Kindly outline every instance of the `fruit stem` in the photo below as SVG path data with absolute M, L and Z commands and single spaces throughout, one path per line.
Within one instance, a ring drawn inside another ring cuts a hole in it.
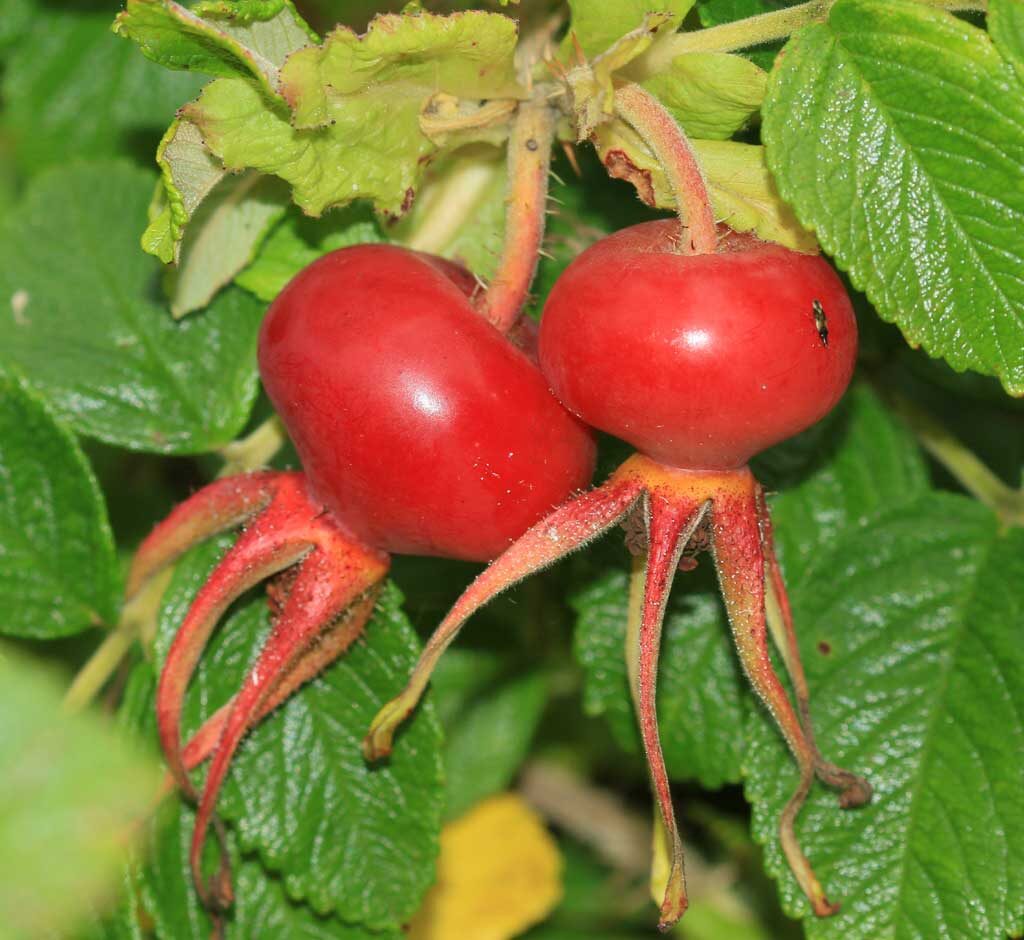
M 925 450 L 939 463 L 972 495 L 995 512 L 1004 527 L 1024 526 L 1024 490 L 1014 489 L 1006 484 L 957 438 L 925 411 L 903 396 L 887 391 L 885 395 L 893 409 L 909 427 Z
M 825 20 L 835 0 L 810 0 L 802 4 L 703 29 L 676 33 L 656 43 L 632 65 L 638 68 L 641 61 L 644 74 L 655 74 L 668 68 L 673 59 L 682 54 L 700 52 L 732 52 L 788 38 L 796 30 L 811 23 Z M 986 0 L 917 0 L 921 5 L 951 12 L 984 12 L 988 6 Z
M 525 305 L 537 266 L 544 230 L 550 161 L 556 122 L 555 111 L 548 105 L 544 91 L 538 88 L 539 93 L 521 104 L 513 124 L 508 145 L 508 185 L 506 203 L 505 239 L 500 265 L 479 305 L 480 312 L 501 332 L 505 333 L 515 325 Z
M 158 606 L 169 581 L 171 572 L 169 570 L 160 576 L 154 578 L 125 606 L 118 624 L 108 632 L 106 636 L 74 678 L 65 695 L 63 706 L 68 713 L 78 712 L 89 704 L 104 686 L 147 623 L 155 619 Z
M 286 436 L 282 425 L 277 415 L 272 415 L 248 435 L 222 447 L 219 452 L 225 462 L 217 477 L 224 477 L 258 470 L 265 467 L 286 442 Z
M 715 221 L 708 194 L 707 185 L 695 154 L 684 131 L 655 97 L 638 85 L 630 84 L 615 89 L 615 108 L 618 114 L 637 131 L 663 167 L 676 202 L 677 211 L 689 237 L 681 248 L 683 254 L 710 254 L 715 252 L 717 245 Z

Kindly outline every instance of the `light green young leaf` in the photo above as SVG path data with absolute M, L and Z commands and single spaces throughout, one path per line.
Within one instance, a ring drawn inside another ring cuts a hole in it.
M 144 59 L 137 51 L 110 34 L 111 9 L 104 9 L 93 3 L 44 4 L 33 11 L 30 25 L 21 31 L 6 56 L 0 88 L 3 108 L 0 114 L 0 128 L 22 171 L 31 175 L 50 165 L 62 165 L 71 160 L 114 156 L 138 145 L 140 136 L 161 133 L 182 103 L 195 95 L 201 83 L 198 77 L 168 71 Z M 9 3 L 0 17 L 8 26 Z
M 321 46 L 301 50 L 290 58 L 282 71 L 282 89 L 295 114 L 275 106 L 244 79 L 219 79 L 208 85 L 197 102 L 185 108 L 183 114 L 199 128 L 207 146 L 233 171 L 251 167 L 283 178 L 292 185 L 294 201 L 311 216 L 358 198 L 371 199 L 380 210 L 397 217 L 410 207 L 425 164 L 439 148 L 420 128 L 420 111 L 437 94 L 471 98 L 516 98 L 523 93 L 516 82 L 513 58 L 516 36 L 515 23 L 503 15 L 474 12 L 445 15 L 378 16 L 363 37 L 338 27 Z
M 0 650 L 0 846 L 0 909 L 3 913 L 2 936 L 14 938 L 65 936 L 93 907 L 114 895 L 136 825 L 144 818 L 159 788 L 160 767 L 128 744 L 108 723 L 95 714 L 70 715 L 62 708 L 60 684 L 40 666 L 7 648 Z
M 137 220 L 142 217 L 154 182 L 151 174 L 119 162 L 65 167 L 38 177 L 19 205 L 0 222 L 0 297 L 8 298 L 0 308 L 0 358 L 12 361 L 74 430 L 129 448 L 168 453 L 200 453 L 228 443 L 244 425 L 257 390 L 255 348 L 262 307 L 243 290 L 222 291 L 204 316 L 175 324 L 159 297 L 160 266 L 137 249 Z
M 277 96 L 280 68 L 289 54 L 317 40 L 290 0 L 274 0 L 269 4 L 260 0 L 237 0 L 233 3 L 207 2 L 188 7 L 173 0 L 127 0 L 126 8 L 114 19 L 114 32 L 136 42 L 146 57 L 167 68 L 196 71 L 212 75 L 254 77 L 266 93 Z
M 1024 394 L 1024 191 L 1024 102 L 1014 70 L 999 54 L 986 33 L 946 13 L 906 0 L 837 0 L 826 23 L 811 25 L 793 37 L 771 78 L 764 108 L 763 134 L 780 191 L 885 319 L 897 323 L 910 343 L 946 360 L 957 370 L 971 369 L 999 376 L 1011 394 Z
M 182 243 L 177 266 L 169 275 L 171 313 L 177 318 L 206 306 L 217 292 L 232 281 L 238 273 L 249 264 L 268 230 L 284 213 L 289 203 L 286 187 L 281 181 L 260 175 L 253 170 L 237 175 L 229 175 L 221 180 L 192 216 Z
M 780 197 L 764 161 L 763 147 L 730 141 L 694 140 L 692 144 L 704 173 L 716 218 L 737 231 L 753 231 L 760 237 L 800 251 L 815 251 L 817 246 L 813 236 L 801 226 L 789 207 Z M 636 132 L 623 121 L 617 119 L 599 126 L 594 134 L 595 146 L 610 175 L 628 180 L 635 186 L 642 201 L 658 208 L 675 208 L 675 202 L 661 166 Z
M 73 435 L 55 422 L 41 400 L 21 381 L 0 371 L 0 559 L 0 633 L 43 639 L 73 634 L 91 626 L 114 623 L 120 595 L 120 580 L 112 533 L 97 482 Z
M 744 127 L 757 112 L 763 99 L 767 81 L 766 73 L 756 65 L 743 57 L 719 53 L 693 53 L 675 57 L 667 70 L 641 83 L 658 98 L 691 137 L 725 140 Z
M 800 570 L 790 572 L 790 591 L 808 677 L 818 740 L 829 758 L 867 775 L 875 790 L 871 805 L 846 813 L 837 807 L 834 793 L 816 785 L 797 825 L 804 847 L 831 898 L 842 903 L 838 916 L 805 920 L 811 940 L 932 940 L 938 936 L 998 940 L 1024 930 L 1024 802 L 1021 798 L 1019 756 L 1024 750 L 1024 661 L 1018 635 L 1024 612 L 1019 586 L 1024 578 L 1024 532 L 1000 536 L 992 513 L 966 497 L 933 494 L 876 516 L 872 522 L 846 529 L 827 547 L 818 547 Z M 782 859 L 776 836 L 778 815 L 797 780 L 792 761 L 778 735 L 760 715 L 751 725 L 746 792 L 754 805 L 754 834 L 767 845 L 766 862 L 792 915 L 810 913 Z
M 281 222 L 274 227 L 260 246 L 256 258 L 235 279 L 236 283 L 265 302 L 271 302 L 292 277 L 322 255 L 343 247 L 383 240 L 378 223 L 367 205 L 354 205 L 330 213 L 320 219 L 310 219 L 292 209 Z
M 330 914 L 377 929 L 391 929 L 406 921 L 432 881 L 444 798 L 440 729 L 428 700 L 404 729 L 388 762 L 370 767 L 363 758 L 360 744 L 375 713 L 402 688 L 419 652 L 420 643 L 402 611 L 399 591 L 388 585 L 364 634 L 340 659 L 254 729 L 239 748 L 219 801 L 218 811 L 236 825 L 241 850 L 258 853 L 262 864 L 280 875 L 286 893 L 321 914 Z M 270 627 L 266 598 L 258 596 L 235 607 L 211 643 L 189 691 L 184 716 L 184 733 L 190 734 L 237 691 Z M 190 554 L 179 564 L 160 613 L 157 654 L 161 661 L 193 597 L 230 540 L 220 539 Z
M 561 54 L 566 61 L 573 61 L 575 39 L 587 57 L 591 58 L 603 52 L 628 33 L 638 28 L 648 13 L 667 13 L 671 15 L 671 25 L 669 31 L 674 30 L 693 6 L 693 0 L 617 0 L 613 4 L 603 0 L 569 0 L 571 16 L 569 31 L 562 45 Z

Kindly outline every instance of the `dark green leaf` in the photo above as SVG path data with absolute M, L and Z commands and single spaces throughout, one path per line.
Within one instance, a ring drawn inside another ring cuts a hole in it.
M 0 650 L 0 833 L 0 930 L 5 938 L 24 940 L 71 928 L 115 888 L 132 832 L 151 804 L 159 782 L 158 765 L 136 753 L 108 723 L 93 715 L 70 716 L 61 708 L 61 686 L 37 664 L 7 649 Z
M 123 152 L 125 145 L 134 143 L 140 131 L 160 133 L 179 106 L 195 95 L 201 84 L 196 77 L 167 71 L 145 60 L 133 47 L 110 34 L 114 3 L 106 11 L 95 4 L 41 4 L 33 14 L 30 27 L 20 32 L 4 67 L 2 86 L 4 109 L 0 124 L 12 140 L 19 165 L 30 174 L 49 164 L 61 164 L 73 158 L 108 156 Z
M 746 696 L 742 676 L 730 643 L 724 611 L 709 578 L 679 573 L 666 610 L 658 690 L 658 717 L 667 768 L 671 777 L 697 779 L 706 787 L 717 787 L 740 780 L 743 745 L 742 730 Z M 626 675 L 625 642 L 628 587 L 628 558 L 623 551 L 623 571 L 611 573 L 574 598 L 572 602 L 579 616 L 575 643 L 576 655 L 585 672 L 584 705 L 589 714 L 605 714 L 619 743 L 639 754 L 640 744 Z
M 806 850 L 830 895 L 843 904 L 838 916 L 805 923 L 812 939 L 972 937 L 976 940 L 999 940 L 1024 928 L 1024 802 L 1021 795 L 1020 754 L 1024 752 L 1024 664 L 1018 634 L 1024 614 L 1019 586 L 1024 578 L 1024 532 L 1000 538 L 992 514 L 968 498 L 934 494 L 882 514 L 873 523 L 848 530 L 827 548 L 819 547 L 792 591 L 818 738 L 827 757 L 868 775 L 876 794 L 871 806 L 845 813 L 837 808 L 834 795 L 816 786 L 798 826 Z M 797 780 L 791 759 L 767 721 L 752 722 L 747 791 L 755 807 L 755 833 L 767 846 L 767 867 L 780 879 L 784 902 L 793 913 L 808 910 L 781 858 L 775 834 L 778 813 Z
M 346 924 L 334 917 L 319 916 L 306 905 L 290 901 L 280 880 L 251 858 L 241 859 L 232 837 L 234 903 L 225 934 L 225 940 L 260 940 L 271 937 L 283 940 L 401 940 L 400 931 L 375 932 L 361 926 Z M 160 813 L 159 825 L 154 827 L 152 852 L 142 871 L 141 880 L 146 910 L 153 919 L 158 940 L 209 940 L 214 924 L 199 903 L 188 872 L 188 851 L 194 819 L 194 813 L 175 800 L 167 802 Z
M 237 825 L 242 849 L 257 852 L 266 866 L 280 873 L 289 896 L 307 901 L 318 913 L 335 913 L 346 920 L 383 928 L 399 925 L 416 909 L 419 899 L 432 880 L 443 799 L 440 731 L 428 702 L 405 727 L 388 762 L 371 768 L 363 760 L 359 745 L 375 712 L 404 686 L 420 644 L 401 611 L 398 590 L 388 586 L 364 635 L 339 661 L 256 728 L 239 749 L 218 808 Z M 185 725 L 189 732 L 235 693 L 267 630 L 267 602 L 261 596 L 240 607 L 218 631 L 189 693 Z M 159 642 L 161 658 L 195 591 L 226 544 L 222 540 L 190 556 L 178 568 L 161 610 Z
M 446 736 L 445 771 L 447 782 L 446 817 L 458 817 L 481 799 L 505 788 L 523 762 L 547 700 L 547 682 L 542 674 L 503 675 L 503 656 L 496 653 L 459 648 L 447 651 L 432 678 L 432 686 Z
M 89 626 L 114 622 L 120 594 L 119 572 L 106 511 L 93 473 L 73 436 L 54 421 L 44 405 L 20 380 L 0 372 L 0 593 L 0 632 L 26 637 L 49 638 L 73 634 Z
M 956 370 L 970 369 L 999 376 L 1010 393 L 1024 393 L 1024 228 L 1024 103 L 1014 71 L 999 55 L 986 33 L 946 13 L 906 0 L 837 0 L 826 23 L 811 25 L 794 36 L 772 77 L 763 110 L 768 159 L 783 195 L 886 320 L 897 323 L 910 343 L 947 360 Z
M 204 314 L 176 324 L 159 299 L 159 264 L 139 251 L 137 240 L 154 180 L 153 175 L 117 162 L 64 167 L 37 178 L 18 207 L 0 222 L 0 247 L 5 261 L 0 273 L 0 295 L 21 298 L 0 310 L 0 358 L 10 358 L 75 430 L 128 448 L 174 453 L 203 452 L 229 442 L 244 425 L 257 390 L 255 347 L 261 306 L 237 288 L 224 291 Z

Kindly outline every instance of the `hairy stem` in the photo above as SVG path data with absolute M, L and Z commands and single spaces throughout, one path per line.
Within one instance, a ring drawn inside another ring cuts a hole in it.
M 546 96 L 542 93 L 521 104 L 512 128 L 508 146 L 508 187 L 506 201 L 505 239 L 500 265 L 480 303 L 481 312 L 501 332 L 507 332 L 517 321 L 524 307 L 537 266 L 544 230 L 551 148 L 553 144 L 556 120 L 554 110 L 547 104 Z
M 1010 488 L 972 452 L 941 424 L 907 398 L 885 391 L 885 396 L 892 407 L 914 433 L 922 447 L 939 463 L 972 495 L 995 512 L 1004 526 L 1024 526 L 1024 490 Z
M 629 84 L 615 90 L 615 108 L 617 113 L 637 131 L 656 157 L 664 170 L 675 199 L 678 213 L 689 234 L 689 244 L 682 246 L 684 254 L 713 254 L 717 245 L 715 222 L 705 179 L 695 154 L 685 134 L 668 111 L 648 92 L 638 85 Z
M 664 71 L 675 57 L 686 53 L 703 52 L 731 52 L 785 39 L 798 29 L 811 23 L 825 20 L 834 0 L 811 0 L 802 4 L 704 29 L 677 33 L 658 42 L 632 65 L 648 75 Z M 984 12 L 987 8 L 987 0 L 916 0 L 922 5 L 951 12 Z

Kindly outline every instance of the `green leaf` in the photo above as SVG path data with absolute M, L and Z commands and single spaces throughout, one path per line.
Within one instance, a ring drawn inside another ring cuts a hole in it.
M 113 540 L 103 500 L 90 467 L 72 435 L 54 421 L 45 406 L 22 382 L 0 372 L 0 559 L 0 632 L 19 636 L 46 639 L 73 634 L 93 625 L 114 623 L 120 595 L 120 581 Z
M 643 86 L 653 93 L 692 137 L 725 140 L 744 127 L 757 112 L 764 97 L 767 77 L 764 71 L 752 62 L 740 56 L 720 53 L 692 53 L 675 57 L 667 70 L 643 82 Z
M 702 24 L 706 27 L 712 27 L 783 9 L 801 2 L 801 0 L 697 0 L 696 7 Z M 767 48 L 763 47 L 747 50 L 744 55 L 763 68 L 770 69 L 780 47 L 780 43 L 771 43 Z
M 503 665 L 504 657 L 494 652 L 455 648 L 447 652 L 435 671 L 431 682 L 439 714 L 446 734 L 445 771 L 447 782 L 446 818 L 452 819 L 461 815 L 480 800 L 504 789 L 513 778 L 525 758 L 547 701 L 547 681 L 541 673 L 509 675 Z
M 254 77 L 268 94 L 277 95 L 280 68 L 289 54 L 317 40 L 289 0 L 277 0 L 268 4 L 262 0 L 237 0 L 233 3 L 199 3 L 191 9 L 173 0 L 128 0 L 126 8 L 117 16 L 113 28 L 115 32 L 137 43 L 145 56 L 167 68 L 197 71 L 216 76 Z
M 692 144 L 705 175 L 715 216 L 737 231 L 753 231 L 764 240 L 776 242 L 797 250 L 812 252 L 817 250 L 816 240 L 797 220 L 789 206 L 781 199 L 765 163 L 763 147 L 730 141 L 692 140 Z M 668 209 L 675 208 L 675 201 L 661 166 L 636 132 L 622 121 L 618 119 L 599 125 L 594 136 L 599 155 L 612 176 L 625 179 L 634 185 L 642 201 L 649 205 Z
M 1024 104 L 1015 74 L 982 31 L 946 13 L 901 0 L 837 0 L 826 23 L 809 26 L 793 37 L 771 79 L 764 107 L 763 133 L 780 191 L 886 320 L 897 323 L 910 343 L 946 360 L 957 370 L 971 369 L 999 376 L 1011 394 L 1024 394 L 1024 281 L 1019 276 L 1024 257 Z
M 168 453 L 192 453 L 210 450 L 231 441 L 245 423 L 257 389 L 255 347 L 260 318 L 259 304 L 237 288 L 223 292 L 204 316 L 176 324 L 157 300 L 159 265 L 138 251 L 135 224 L 143 215 L 152 185 L 152 175 L 119 163 L 69 166 L 36 179 L 19 206 L 0 222 L 0 247 L 5 261 L 0 273 L 0 295 L 21 297 L 21 303 L 0 309 L 0 359 L 11 360 L 75 430 L 125 447 Z
M 157 765 L 139 754 L 107 722 L 92 714 L 70 715 L 62 708 L 60 684 L 37 664 L 6 648 L 0 651 L 0 833 L 0 910 L 4 911 L 2 928 L 4 937 L 25 938 L 57 933 L 63 936 L 116 886 L 134 828 L 147 812 L 159 785 L 160 775 Z
M 388 586 L 364 635 L 341 659 L 255 729 L 239 749 L 217 810 L 236 824 L 243 852 L 258 852 L 263 865 L 281 874 L 288 896 L 307 903 L 316 911 L 382 929 L 400 925 L 414 910 L 433 877 L 443 801 L 440 730 L 428 702 L 406 726 L 388 763 L 368 768 L 359 747 L 377 710 L 403 687 L 418 654 L 419 642 L 401 611 L 399 591 Z M 269 625 L 266 599 L 259 597 L 240 607 L 223 625 L 205 655 L 187 701 L 185 727 L 188 734 L 237 691 Z M 191 555 L 179 565 L 161 611 L 158 644 L 161 659 L 194 594 L 227 543 L 220 540 Z
M 573 48 L 572 35 L 576 38 L 585 55 L 590 58 L 603 52 L 628 33 L 639 27 L 648 13 L 670 13 L 673 25 L 668 30 L 674 30 L 693 5 L 693 0 L 618 0 L 614 3 L 609 3 L 605 0 L 569 0 L 571 16 L 569 31 L 562 47 L 562 57 L 571 55 Z
M 1024 8 L 1018 0 L 990 0 L 986 23 L 991 36 L 1001 54 L 1012 63 L 1019 77 L 1024 81 Z
M 1018 632 L 1024 613 L 1019 587 L 1024 577 L 1024 532 L 999 537 L 993 515 L 967 497 L 935 494 L 878 515 L 873 523 L 850 529 L 827 550 L 820 549 L 790 586 L 812 698 L 818 740 L 829 758 L 868 775 L 876 793 L 870 806 L 846 813 L 837 808 L 834 794 L 816 786 L 798 824 L 804 847 L 832 898 L 843 904 L 837 917 L 806 921 L 807 934 L 814 940 L 958 937 L 996 940 L 1024 929 L 1024 811 L 1019 788 L 1019 756 L 1024 750 L 1024 664 Z M 781 859 L 775 833 L 778 815 L 797 778 L 778 735 L 760 720 L 752 724 L 747 792 L 755 807 L 755 835 L 767 844 L 767 866 L 780 881 L 784 902 L 792 913 L 808 911 Z
M 304 49 L 290 57 L 282 72 L 282 89 L 295 114 L 275 105 L 243 79 L 218 79 L 206 87 L 197 102 L 184 108 L 183 115 L 198 126 L 207 145 L 232 171 L 249 167 L 282 177 L 292 185 L 294 201 L 310 215 L 320 215 L 326 208 L 366 197 L 387 214 L 400 215 L 410 206 L 425 164 L 439 149 L 420 129 L 420 113 L 436 97 L 509 98 L 521 95 L 514 73 L 515 22 L 501 15 L 469 11 L 445 17 L 428 14 L 377 17 L 364 37 L 340 27 L 321 46 Z
M 379 225 L 366 205 L 353 205 L 316 221 L 303 216 L 293 209 L 269 233 L 251 264 L 238 275 L 235 282 L 265 302 L 271 302 L 294 275 L 325 253 L 351 245 L 382 241 Z
M 177 267 L 170 274 L 170 310 L 178 318 L 202 308 L 245 267 L 252 261 L 258 247 L 268 230 L 284 213 L 289 203 L 287 191 L 280 181 L 249 171 L 239 175 L 228 175 L 217 184 L 191 217 L 180 251 Z
M 506 163 L 503 151 L 483 144 L 460 149 L 450 157 L 440 159 L 429 167 L 421 189 L 411 209 L 388 234 L 410 247 L 457 260 L 486 282 L 492 277 L 498 266 L 503 248 L 507 181 Z
M 336 918 L 320 916 L 308 907 L 290 900 L 281 882 L 252 859 L 239 857 L 236 839 L 231 838 L 233 884 L 235 899 L 224 940 L 256 940 L 267 937 L 278 937 L 290 940 L 401 940 L 401 931 L 391 930 L 381 933 L 356 925 L 348 925 Z M 213 922 L 200 904 L 189 874 L 188 851 L 195 815 L 177 799 L 164 804 L 151 836 L 153 849 L 141 872 L 142 891 L 147 912 L 153 919 L 158 940 L 207 940 L 212 934 Z
M 0 88 L 4 106 L 0 126 L 12 142 L 19 167 L 29 175 L 50 164 L 63 164 L 74 158 L 101 157 L 123 153 L 126 146 L 137 144 L 140 131 L 159 133 L 173 117 L 175 109 L 198 92 L 198 78 L 172 73 L 144 60 L 135 50 L 112 35 L 109 29 L 111 13 L 92 4 L 76 4 L 94 9 L 79 10 L 43 4 L 33 14 L 30 27 L 21 32 L 7 59 Z
M 658 715 L 666 766 L 673 779 L 698 779 L 704 787 L 715 788 L 740 779 L 743 750 L 742 726 L 745 707 L 745 684 L 728 637 L 728 625 L 713 582 L 709 577 L 679 573 L 667 606 L 659 674 Z M 632 753 L 640 753 L 640 743 L 628 685 L 625 661 L 625 642 L 628 588 L 628 558 L 623 551 L 622 571 L 610 573 L 570 601 L 578 616 L 574 651 L 585 673 L 584 706 L 589 714 L 606 714 L 617 741 Z

